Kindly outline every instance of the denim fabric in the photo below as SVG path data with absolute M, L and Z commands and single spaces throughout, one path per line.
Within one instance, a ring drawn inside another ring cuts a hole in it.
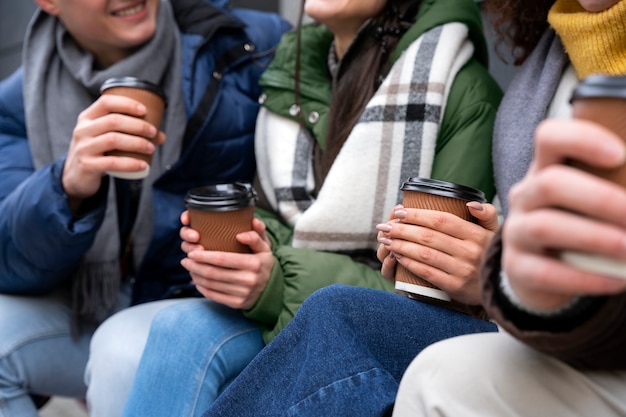
M 413 300 L 404 296 L 376 290 L 338 285 L 333 285 L 317 291 L 305 301 L 294 319 L 250 364 L 224 392 L 203 417 L 272 416 L 382 416 L 393 404 L 401 376 L 413 358 L 425 347 L 440 340 L 463 334 L 498 331 L 494 324 L 460 313 Z
M 153 319 L 158 312 L 175 304 L 195 303 L 198 299 L 194 298 L 183 298 L 181 299 L 171 299 L 145 303 L 124 309 L 107 319 L 94 333 L 90 345 L 89 358 L 85 372 L 85 382 L 88 387 L 86 397 L 91 417 L 120 417 L 132 385 L 150 329 L 150 325 Z
M 70 311 L 66 294 L 60 291 L 45 297 L 24 297 L 0 295 L 0 417 L 36 417 L 38 413 L 28 393 L 51 394 L 74 397 L 84 397 L 86 388 L 83 382 L 83 373 L 87 358 L 90 335 L 86 335 L 77 340 L 72 339 L 70 328 Z
M 122 415 L 130 417 L 148 416 L 153 417 L 185 417 L 200 416 L 207 406 L 213 402 L 225 385 L 232 381 L 264 346 L 260 331 L 257 327 L 242 316 L 241 312 L 204 299 L 199 299 L 194 302 L 179 304 L 163 310 L 154 318 L 148 339 L 131 392 Z
M 204 378 L 214 378 L 216 386 L 221 386 L 239 372 L 262 347 L 260 332 L 237 312 L 203 299 L 194 298 L 157 301 L 128 308 L 129 296 L 124 288 L 119 312 L 104 322 L 93 335 L 86 334 L 76 340 L 71 335 L 71 311 L 67 294 L 62 290 L 43 297 L 0 296 L 0 417 L 37 417 L 37 411 L 29 394 L 55 395 L 87 399 L 91 417 L 113 417 L 120 416 L 132 384 L 149 331 L 152 319 L 160 310 L 180 305 L 181 309 L 172 311 L 201 310 L 204 320 L 197 319 L 195 314 L 190 315 L 196 323 L 165 314 L 158 317 L 168 317 L 178 323 L 178 332 L 199 341 L 197 333 L 186 334 L 195 325 L 202 329 L 203 337 L 195 352 L 188 350 L 192 345 L 174 331 L 170 336 L 174 344 L 166 353 L 158 352 L 159 361 L 165 361 L 169 358 L 202 358 L 202 365 L 208 371 Z M 153 396 L 159 387 L 158 382 L 169 370 L 147 383 L 150 397 L 140 397 L 142 401 Z M 208 396 L 217 395 L 204 387 L 194 387 L 202 394 L 199 398 L 203 407 L 210 402 Z M 176 378 L 177 383 L 190 377 L 189 368 L 181 369 L 177 363 L 175 370 L 185 371 L 185 378 Z M 168 393 L 160 399 L 170 398 Z

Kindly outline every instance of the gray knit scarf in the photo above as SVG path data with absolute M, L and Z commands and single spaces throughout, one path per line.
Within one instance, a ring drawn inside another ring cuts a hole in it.
M 569 61 L 559 37 L 552 30 L 548 30 L 543 36 L 540 41 L 512 81 L 499 107 L 494 129 L 493 151 L 494 165 L 497 192 L 502 203 L 504 217 L 508 211 L 507 196 L 510 188 L 524 177 L 532 159 L 534 148 L 533 144 L 534 130 L 541 121 L 546 118 L 548 109 L 561 79 L 561 75 Z M 523 108 L 523 116 L 519 111 Z
M 25 110 L 28 137 L 35 170 L 64 157 L 68 150 L 78 115 L 99 96 L 99 87 L 108 77 L 133 76 L 159 84 L 166 92 L 168 102 L 162 128 L 166 133 L 168 141 L 155 152 L 149 175 L 144 181 L 135 224 L 132 233 L 135 268 L 145 254 L 151 239 L 152 223 L 151 185 L 164 171 L 167 165 L 175 163 L 179 158 L 185 122 L 185 114 L 181 83 L 181 50 L 179 33 L 169 1 L 162 0 L 159 6 L 155 36 L 131 56 L 107 68 L 97 69 L 92 55 L 79 47 L 58 19 L 39 10 L 34 15 L 27 31 L 23 58 Z M 117 306 L 121 281 L 119 260 L 120 243 L 114 185 L 110 183 L 105 216 L 92 245 L 86 252 L 73 277 L 73 307 L 75 331 L 93 328 L 112 313 Z M 107 176 L 102 181 L 110 181 Z

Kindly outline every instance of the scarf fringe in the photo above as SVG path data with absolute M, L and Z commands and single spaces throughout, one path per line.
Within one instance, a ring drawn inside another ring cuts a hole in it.
M 115 260 L 104 263 L 92 264 L 81 264 L 73 279 L 71 296 L 72 304 L 72 335 L 77 338 L 82 332 L 92 331 L 115 311 L 118 305 L 121 286 L 121 280 L 119 262 Z

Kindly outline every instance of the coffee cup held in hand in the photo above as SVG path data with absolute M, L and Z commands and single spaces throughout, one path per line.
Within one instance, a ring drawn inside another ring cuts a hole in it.
M 162 118 L 166 103 L 165 94 L 158 85 L 132 77 L 121 77 L 117 78 L 110 78 L 103 83 L 100 89 L 100 94 L 111 94 L 125 96 L 137 100 L 146 106 L 147 112 L 144 118 L 147 122 L 151 123 L 157 130 L 160 128 Z M 131 179 L 139 179 L 144 178 L 148 175 L 153 155 L 115 150 L 106 154 L 123 157 L 129 157 L 144 160 L 148 165 L 146 170 L 135 172 L 113 171 L 107 173 L 110 175 L 118 178 Z
M 589 120 L 604 126 L 618 135 L 626 142 L 626 76 L 616 76 L 593 75 L 582 80 L 572 93 L 571 101 L 573 117 L 579 119 Z M 574 251 L 564 251 L 561 256 L 562 261 L 578 268 L 610 276 L 626 279 L 626 262 L 593 254 Z M 587 165 L 579 161 L 571 161 L 570 164 L 587 172 L 615 183 L 626 188 L 626 164 L 612 169 L 605 169 Z
M 232 183 L 211 185 L 190 189 L 185 198 L 185 203 L 189 212 L 190 226 L 200 234 L 200 243 L 206 250 L 245 253 L 250 253 L 249 247 L 237 241 L 236 234 L 252 230 L 252 223 L 256 201 L 256 194 L 250 183 L 236 182 Z
M 477 220 L 470 213 L 466 203 L 471 201 L 486 202 L 485 196 L 482 191 L 462 185 L 438 180 L 416 177 L 412 177 L 402 184 L 401 189 L 403 193 L 402 205 L 407 208 L 416 208 L 449 212 L 467 221 L 474 222 Z M 450 303 L 455 303 L 446 292 L 422 278 L 414 274 L 401 265 L 397 264 L 395 279 L 395 288 L 410 295 L 431 298 Z
M 571 97 L 572 113 L 574 118 L 592 121 L 601 125 L 614 132 L 626 142 L 626 76 L 618 76 L 592 75 L 582 80 L 573 92 Z M 572 161 L 571 165 L 582 169 L 595 175 L 616 183 L 626 188 L 626 164 L 612 169 L 604 169 L 590 166 L 578 161 Z

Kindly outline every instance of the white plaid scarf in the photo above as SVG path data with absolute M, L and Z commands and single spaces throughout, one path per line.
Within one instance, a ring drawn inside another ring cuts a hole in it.
M 375 225 L 386 221 L 392 207 L 400 201 L 400 185 L 409 176 L 430 177 L 440 124 L 451 85 L 458 71 L 472 56 L 474 48 L 467 37 L 468 31 L 465 25 L 454 22 L 433 28 L 414 41 L 393 66 L 383 83 L 369 102 L 334 162 L 316 200 L 311 195 L 314 185 L 312 165 L 313 138 L 295 123 L 263 109 L 258 118 L 256 147 L 258 176 L 264 193 L 273 207 L 294 229 L 293 246 L 330 251 L 351 251 L 377 248 Z

